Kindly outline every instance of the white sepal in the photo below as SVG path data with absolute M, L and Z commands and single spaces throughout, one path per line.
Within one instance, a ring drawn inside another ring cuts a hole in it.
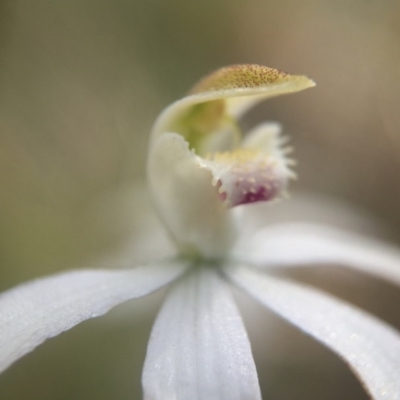
M 173 280 L 183 272 L 186 266 L 178 262 L 163 262 L 151 266 L 141 267 L 130 270 L 83 270 L 64 273 L 32 281 L 18 286 L 5 292 L 0 295 L 0 372 L 4 370 L 17 360 L 35 348 L 47 339 L 55 336 L 71 328 L 84 320 L 103 315 L 113 307 L 128 300 L 149 294 Z
M 239 267 L 235 269 L 226 269 L 226 272 L 236 284 L 256 299 L 290 322 L 322 343 L 339 355 L 350 367 L 374 399 L 381 400 L 396 399 L 400 398 L 400 333 L 379 319 L 347 303 L 313 288 L 301 284 L 270 277 L 243 267 Z
M 400 281 L 400 252 L 398 248 L 358 234 L 345 232 L 341 230 L 321 225 L 306 223 L 286 223 L 272 226 L 260 230 L 255 234 L 242 242 L 241 247 L 235 249 L 235 258 L 262 268 L 275 267 L 288 267 L 322 265 L 334 265 L 358 270 L 399 285 Z
M 240 316 L 229 291 L 222 279 L 214 270 L 202 267 L 190 272 L 188 276 L 184 277 L 172 287 L 153 328 L 148 348 L 143 374 L 144 400 L 174 400 L 179 399 L 202 400 L 261 400 L 257 375 L 247 335 Z

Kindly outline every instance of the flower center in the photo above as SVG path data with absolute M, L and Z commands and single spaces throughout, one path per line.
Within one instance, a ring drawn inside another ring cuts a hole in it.
M 287 93 L 292 93 L 314 86 L 314 82 L 303 76 L 290 75 L 271 68 L 255 65 L 236 65 L 218 70 L 200 82 L 188 96 L 172 104 L 161 113 L 154 125 L 149 147 L 148 172 L 150 188 L 153 194 L 153 200 L 159 214 L 182 253 L 196 253 L 212 259 L 223 257 L 229 252 L 239 235 L 241 213 L 231 209 L 237 206 L 260 202 L 270 202 L 284 195 L 288 182 L 294 175 L 290 168 L 291 160 L 286 157 L 290 149 L 283 147 L 285 143 L 278 124 L 270 123 L 260 124 L 245 135 L 238 124 L 239 120 L 250 107 L 262 100 Z

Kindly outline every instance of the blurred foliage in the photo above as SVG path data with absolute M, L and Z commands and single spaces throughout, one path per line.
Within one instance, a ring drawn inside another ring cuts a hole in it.
M 163 107 L 183 95 L 197 79 L 215 68 L 232 63 L 259 63 L 312 77 L 318 84 L 316 89 L 295 96 L 280 98 L 258 106 L 242 123 L 246 128 L 266 119 L 281 121 L 295 146 L 300 178 L 293 191 L 308 190 L 356 203 L 391 225 L 395 232 L 400 233 L 400 186 L 395 175 L 400 166 L 400 24 L 400 4 L 395 1 L 274 0 L 138 1 L 44 1 L 0 0 L 0 290 L 39 275 L 90 263 L 117 248 L 128 237 L 133 243 L 143 232 L 145 209 L 134 201 L 140 186 L 133 185 L 144 180 L 147 137 L 153 120 Z M 1 400 L 93 398 L 99 400 L 140 398 L 140 373 L 146 342 L 156 307 L 151 301 L 149 313 L 133 321 L 135 304 L 123 307 L 101 321 L 89 322 L 49 344 L 16 365 L 0 378 Z M 315 391 L 309 381 L 295 378 L 303 370 L 295 363 L 278 364 L 274 361 L 271 374 L 260 375 L 264 390 L 271 391 L 274 399 L 299 398 L 298 392 L 305 398 L 366 398 L 359 385 L 340 362 L 309 340 L 306 345 L 309 363 L 317 373 L 323 364 L 322 384 Z M 266 355 L 256 359 L 259 367 L 270 364 Z

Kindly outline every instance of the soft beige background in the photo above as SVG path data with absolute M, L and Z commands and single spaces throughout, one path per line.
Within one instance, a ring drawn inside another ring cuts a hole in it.
M 164 106 L 183 95 L 198 78 L 216 68 L 231 63 L 259 63 L 310 76 L 319 84 L 315 89 L 289 97 L 282 97 L 258 106 L 242 121 L 245 129 L 265 119 L 282 121 L 296 148 L 300 181 L 294 184 L 290 203 L 261 211 L 288 219 L 308 218 L 329 221 L 400 242 L 400 177 L 400 113 L 400 8 L 397 1 L 237 0 L 173 1 L 8 1 L 0 0 L 0 289 L 5 289 L 21 281 L 60 270 L 91 265 L 118 266 L 122 261 L 134 265 L 150 254 L 162 255 L 156 235 L 146 236 L 157 222 L 145 218 L 147 201 L 143 189 L 147 137 L 153 119 Z M 50 342 L 12 367 L 0 379 L 1 400 L 140 399 L 140 373 L 151 325 L 163 293 L 121 307 L 102 319 L 90 321 Z M 342 362 L 321 347 L 239 294 L 253 346 L 265 399 L 366 399 L 366 395 Z M 400 295 L 393 287 L 344 271 L 310 269 L 290 274 L 294 278 L 310 282 L 357 303 L 400 328 L 398 310 Z M 334 196 L 337 201 L 351 203 L 351 210 L 345 212 L 337 205 L 333 214 L 326 211 L 326 196 Z M 358 214 L 370 214 L 380 227 L 359 222 Z M 300 196 L 303 191 L 319 195 L 320 202 Z

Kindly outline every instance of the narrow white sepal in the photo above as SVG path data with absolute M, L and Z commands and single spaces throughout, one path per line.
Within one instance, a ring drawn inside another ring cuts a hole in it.
M 225 282 L 211 269 L 204 268 L 193 271 L 172 287 L 154 326 L 149 344 L 143 375 L 144 396 L 146 400 L 255 400 L 261 400 L 257 375 L 247 335 L 240 316 Z
M 366 238 L 356 234 L 347 233 L 340 230 L 314 224 L 298 223 L 288 223 L 269 227 L 259 231 L 252 237 L 242 242 L 241 248 L 236 249 L 235 257 L 246 263 L 250 263 L 259 267 L 277 267 L 284 266 L 291 267 L 320 264 L 328 264 L 346 267 L 358 270 L 386 280 L 393 283 L 400 284 L 400 250 L 394 246 L 387 245 L 376 240 Z
M 235 269 L 227 269 L 226 272 L 237 285 L 263 304 L 324 344 L 344 359 L 374 399 L 383 400 L 394 400 L 400 398 L 400 333 L 382 321 L 355 307 L 320 291 L 297 283 L 292 283 L 264 275 L 248 268 L 239 267 Z
M 164 262 L 157 265 L 141 267 L 130 270 L 80 270 L 68 272 L 32 281 L 18 286 L 5 292 L 0 295 L 0 372 L 4 370 L 17 360 L 35 348 L 47 339 L 55 336 L 71 328 L 84 320 L 102 315 L 117 305 L 128 300 L 149 294 L 179 276 L 186 267 L 178 262 L 168 263 Z

